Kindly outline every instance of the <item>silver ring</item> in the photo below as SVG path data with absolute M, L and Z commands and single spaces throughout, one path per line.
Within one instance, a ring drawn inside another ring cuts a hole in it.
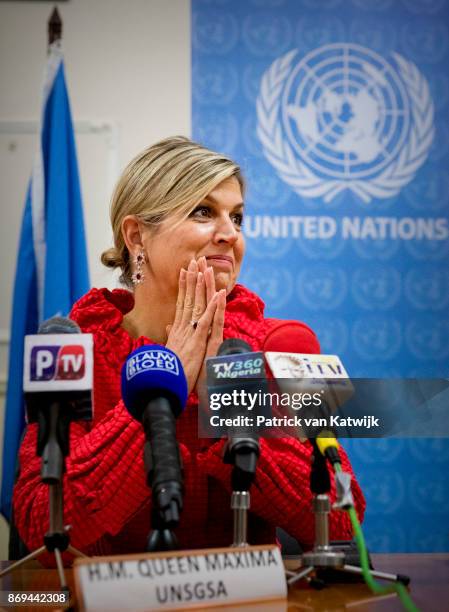
M 196 329 L 198 325 L 198 321 L 193 321 L 193 319 L 190 323 L 194 330 L 196 330 Z

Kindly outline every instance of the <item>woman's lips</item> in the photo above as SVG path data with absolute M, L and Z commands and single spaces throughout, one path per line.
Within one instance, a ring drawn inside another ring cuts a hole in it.
M 232 258 L 226 256 L 216 255 L 212 255 L 214 256 L 210 256 L 206 257 L 206 259 L 209 263 L 209 264 L 214 266 L 215 267 L 222 267 L 226 269 L 232 269 L 233 267 L 233 262 Z

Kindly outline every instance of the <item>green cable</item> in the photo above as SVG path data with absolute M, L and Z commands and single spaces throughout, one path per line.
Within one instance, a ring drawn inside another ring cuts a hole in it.
M 389 586 L 385 586 L 375 580 L 370 571 L 368 555 L 363 533 L 354 506 L 352 506 L 347 509 L 351 522 L 354 535 L 359 553 L 362 572 L 363 577 L 367 585 L 374 594 L 382 594 L 397 593 L 405 609 L 409 612 L 419 612 L 419 608 L 415 605 L 403 583 L 397 582 Z M 334 463 L 335 472 L 342 471 L 340 463 Z

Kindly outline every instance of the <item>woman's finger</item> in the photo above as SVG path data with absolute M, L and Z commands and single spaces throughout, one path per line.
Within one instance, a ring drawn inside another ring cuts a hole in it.
M 186 277 L 187 271 L 183 268 L 181 268 L 179 276 L 178 289 L 178 294 L 176 304 L 175 315 L 173 325 L 178 325 L 181 321 L 184 307 L 184 303 L 186 288 Z
M 207 344 L 203 362 L 197 382 L 197 389 L 199 393 L 204 392 L 205 383 L 207 375 L 206 360 L 209 357 L 216 356 L 223 339 L 224 316 L 226 304 L 226 290 L 222 290 L 215 294 L 214 302 L 216 302 L 216 306 L 211 324 L 208 330 Z
M 204 312 L 206 308 L 206 292 L 205 287 L 204 276 L 202 272 L 198 272 L 197 281 L 195 291 L 195 297 L 194 306 L 192 314 L 192 321 L 197 322 L 200 318 Z
M 207 267 L 206 259 L 204 255 L 197 260 L 198 266 L 199 271 L 200 271 L 204 274 L 205 274 Z
M 226 303 L 226 290 L 222 289 L 217 294 L 217 303 L 211 327 L 211 332 L 207 347 L 206 356 L 212 356 L 216 355 L 217 351 L 223 340 L 223 332 Z
M 218 293 L 216 293 L 211 300 L 207 306 L 203 314 L 198 321 L 197 330 L 197 337 L 200 342 L 206 342 L 208 337 L 210 328 L 211 328 L 218 300 Z
M 205 272 L 206 294 L 207 303 L 209 303 L 215 294 L 216 293 L 215 280 L 214 272 L 212 267 L 207 267 Z
M 192 320 L 192 316 L 195 298 L 195 294 L 196 284 L 198 272 L 198 267 L 196 261 L 192 259 L 188 267 L 186 277 L 186 289 L 181 324 L 190 324 Z

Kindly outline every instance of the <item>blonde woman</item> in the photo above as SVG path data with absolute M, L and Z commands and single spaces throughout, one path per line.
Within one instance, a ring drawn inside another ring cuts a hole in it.
M 254 350 L 260 350 L 267 333 L 277 321 L 265 318 L 263 300 L 237 282 L 245 247 L 242 230 L 244 182 L 239 168 L 233 161 L 180 136 L 163 140 L 145 150 L 127 166 L 115 190 L 110 211 L 115 246 L 101 256 L 103 263 L 112 268 L 120 268 L 126 289 L 93 289 L 74 305 L 71 315 L 83 331 L 94 334 L 95 360 L 94 383 L 94 422 L 71 424 L 71 444 L 65 479 L 65 523 L 72 525 L 71 538 L 73 545 L 89 554 L 127 553 L 144 550 L 149 529 L 151 495 L 146 485 L 143 458 L 144 435 L 141 426 L 130 417 L 120 397 L 120 369 L 130 352 L 143 344 L 162 343 L 177 353 L 184 365 L 190 393 L 185 409 L 176 425 L 181 450 L 185 483 L 184 508 L 176 535 L 182 548 L 225 546 L 232 542 L 232 515 L 230 509 L 230 467 L 222 463 L 223 441 L 198 439 L 196 387 L 202 376 L 205 357 L 215 354 L 224 337 L 237 337 L 246 340 Z M 313 544 L 314 531 L 309 484 L 311 445 L 289 438 L 263 440 L 252 496 L 249 541 L 255 543 L 275 542 L 275 526 L 283 527 L 306 548 Z M 20 475 L 14 491 L 14 516 L 21 536 L 30 550 L 40 546 L 48 525 L 48 489 L 40 481 L 40 459 L 35 457 L 36 426 L 30 425 L 20 451 Z M 331 512 L 330 531 L 331 539 L 350 539 L 351 531 L 345 513 Z M 359 516 L 363 515 L 365 503 L 358 484 L 354 481 L 353 491 Z M 345 470 L 351 471 L 346 455 L 342 452 Z M 320 347 L 310 330 L 316 353 Z

